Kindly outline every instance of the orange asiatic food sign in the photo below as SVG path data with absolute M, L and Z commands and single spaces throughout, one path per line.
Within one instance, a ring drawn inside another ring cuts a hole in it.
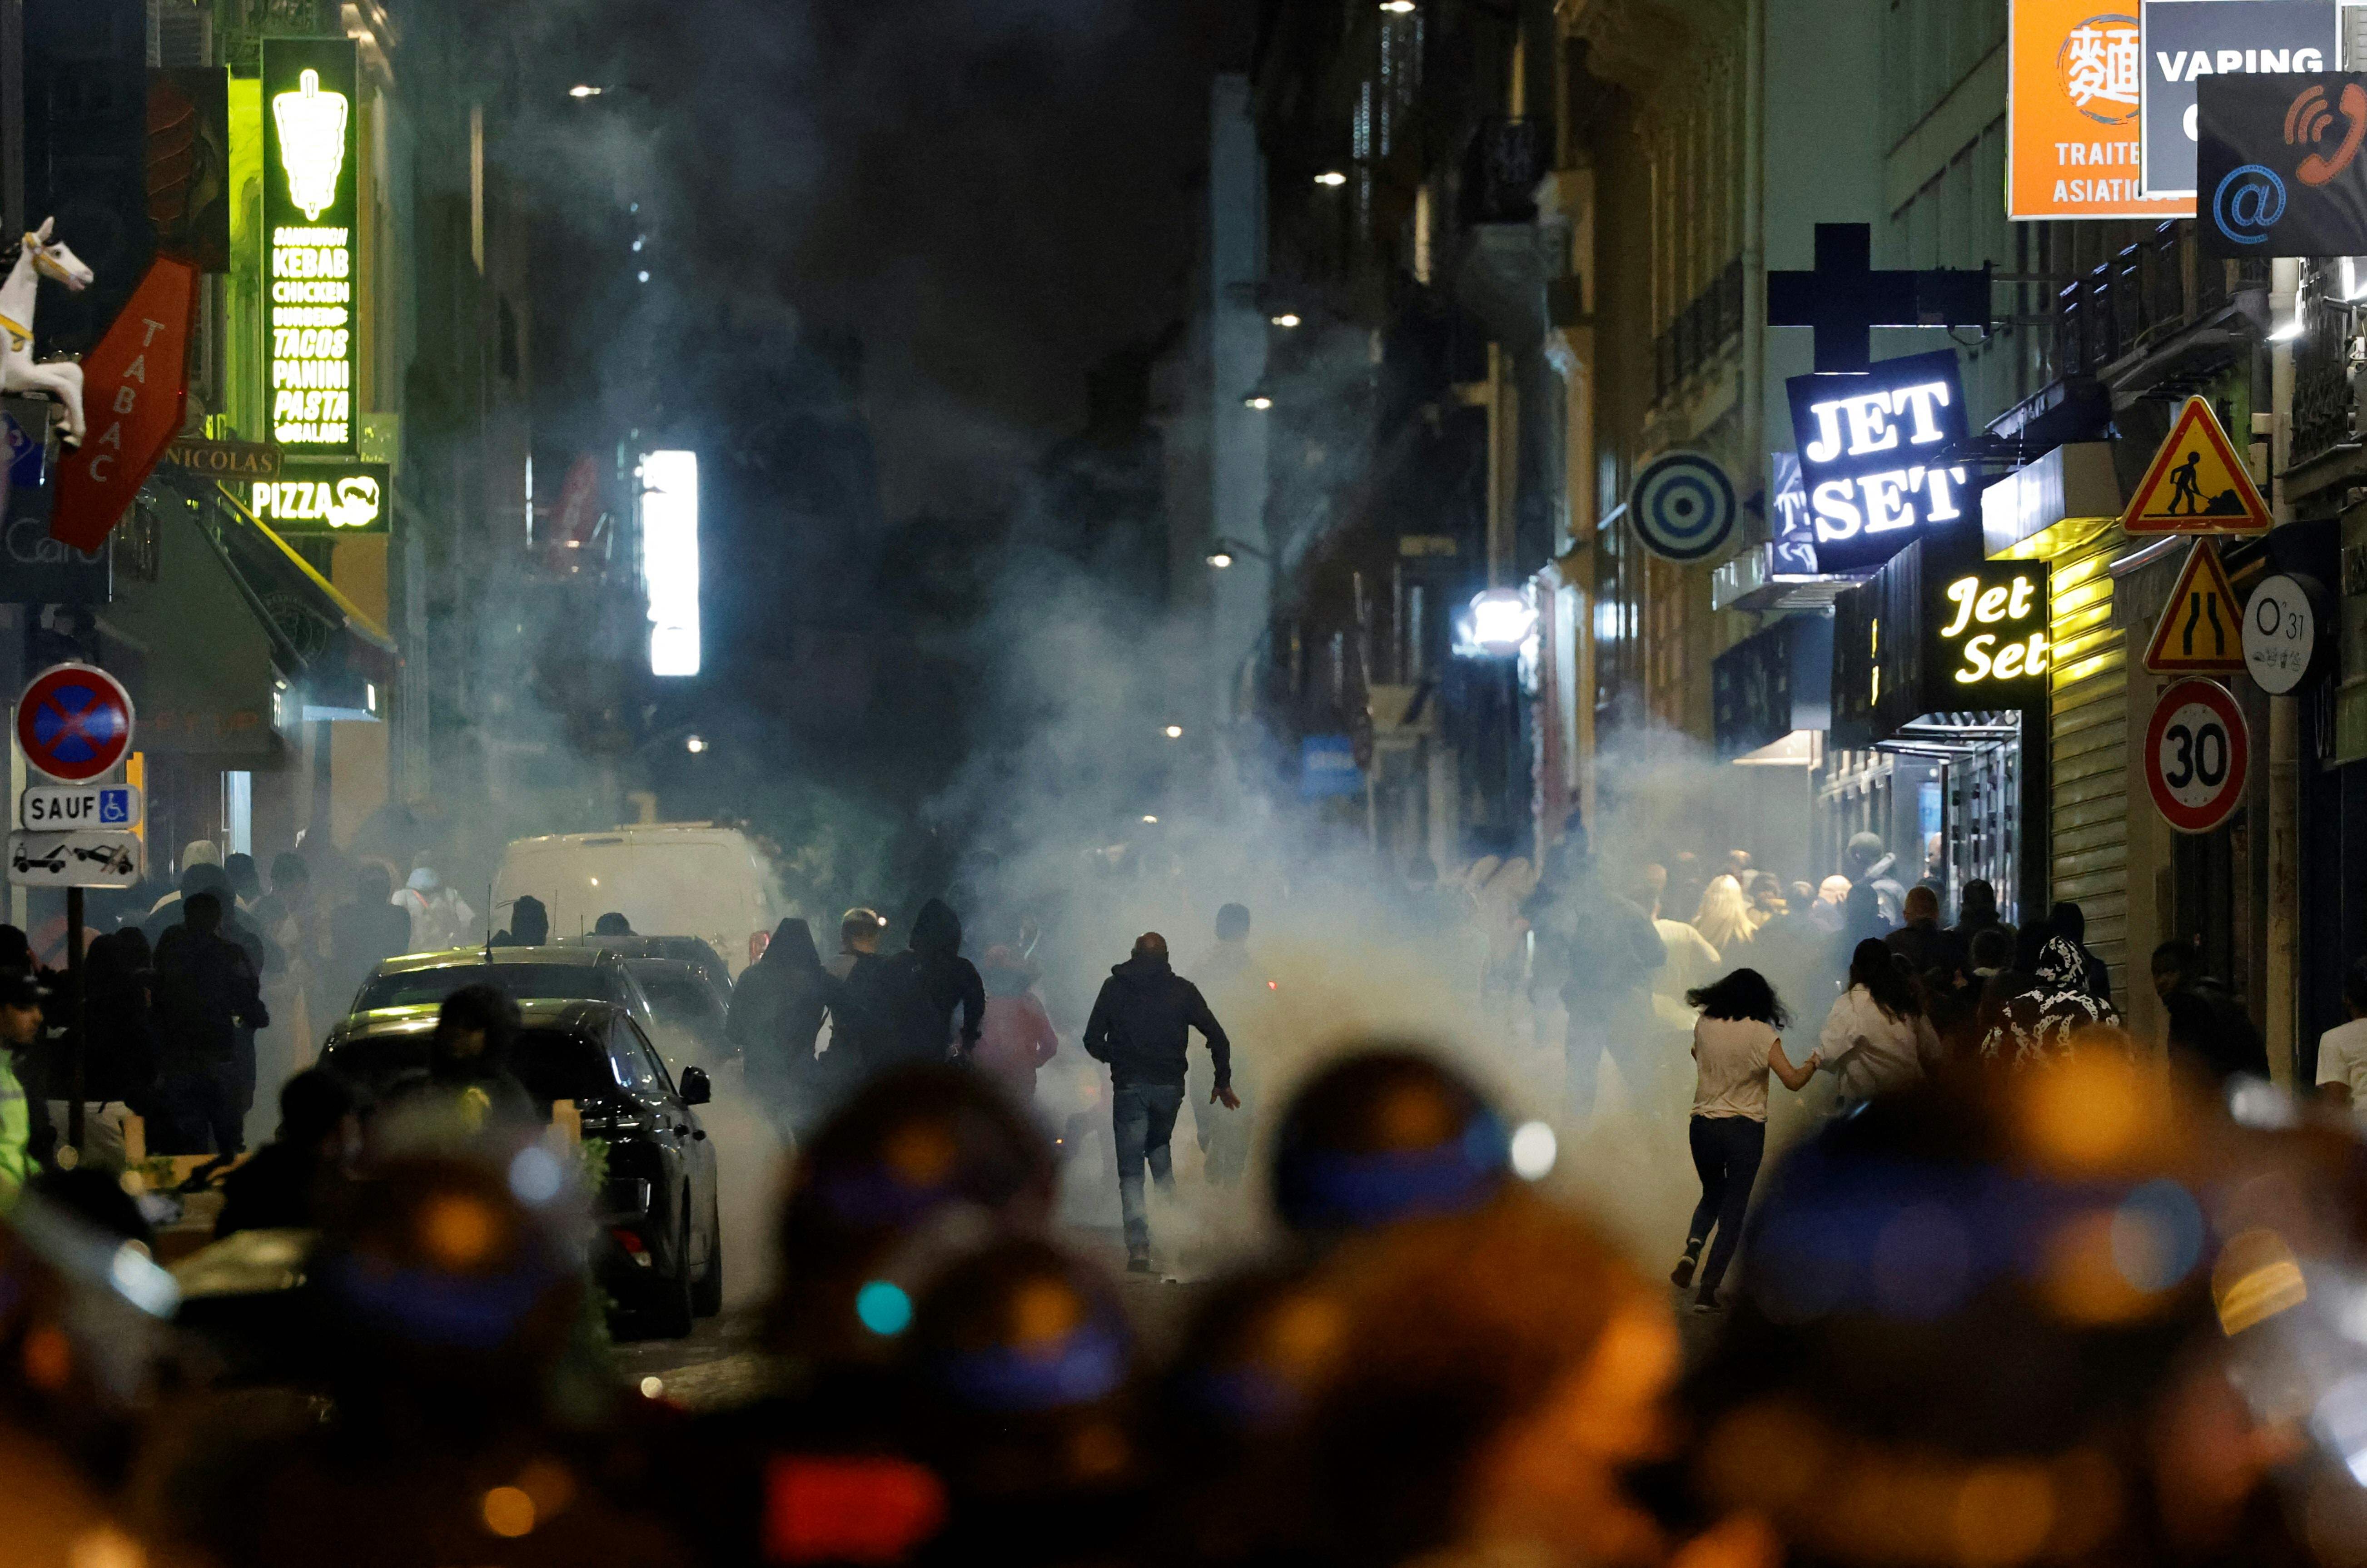
M 2140 165 L 2142 62 L 2138 0 L 2011 0 L 2009 52 L 2006 210 L 2011 220 L 2191 218 L 2193 198 L 2148 198 L 2143 195 Z

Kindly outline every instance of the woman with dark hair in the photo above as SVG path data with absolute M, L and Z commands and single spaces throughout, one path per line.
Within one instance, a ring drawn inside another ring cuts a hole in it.
M 1716 1311 L 1718 1288 L 1740 1239 L 1743 1221 L 1764 1152 L 1770 1071 L 1795 1092 L 1807 1086 L 1820 1061 L 1815 1055 L 1796 1067 L 1785 1054 L 1780 1037 L 1791 1016 L 1767 980 L 1756 969 L 1736 969 L 1712 985 L 1687 992 L 1686 1003 L 1701 1011 L 1693 1033 L 1697 1078 L 1689 1129 L 1690 1150 L 1702 1185 L 1702 1197 L 1693 1214 L 1682 1255 L 1670 1277 L 1680 1290 L 1691 1284 L 1715 1226 L 1716 1241 L 1701 1271 L 1695 1311 Z
M 1860 942 L 1852 952 L 1846 990 L 1828 1016 L 1819 1043 L 1824 1069 L 1837 1075 L 1844 1106 L 1852 1108 L 1872 1097 L 1919 1082 L 1939 1064 L 1942 1048 L 1913 976 L 1884 941 L 1871 939 Z

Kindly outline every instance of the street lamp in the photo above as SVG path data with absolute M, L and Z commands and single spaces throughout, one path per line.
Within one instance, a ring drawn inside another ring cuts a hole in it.
M 601 96 L 605 90 L 601 86 L 586 84 L 578 84 L 569 89 L 569 95 L 572 99 L 583 100 Z
M 1410 15 L 1418 9 L 1415 0 L 1382 0 L 1378 7 L 1382 12 L 1396 15 Z
M 1270 318 L 1272 325 L 1285 329 L 1295 329 L 1302 324 L 1302 319 L 1297 313 L 1285 311 Z
M 709 743 L 701 736 L 694 734 L 687 737 L 685 743 L 685 749 L 690 754 L 697 755 L 706 752 L 709 748 Z
M 1175 724 L 1169 724 L 1164 728 L 1163 732 L 1170 740 L 1180 739 L 1184 734 L 1183 727 Z
M 1468 655 L 1499 658 L 1518 655 L 1535 631 L 1539 615 L 1523 591 L 1512 589 L 1493 589 L 1478 593 L 1470 601 L 1467 623 L 1467 645 L 1458 646 L 1455 651 Z
M 1314 183 L 1326 187 L 1337 187 L 1344 185 L 1348 179 L 1345 174 L 1336 170 L 1327 170 L 1314 175 Z
M 1232 539 L 1221 537 L 1212 541 L 1211 552 L 1205 558 L 1208 565 L 1218 570 L 1229 569 L 1240 556 L 1248 556 L 1263 561 L 1271 567 L 1275 561 L 1270 551 Z
M 1141 822 L 1147 825 L 1157 825 L 1160 819 L 1156 815 L 1145 814 L 1140 818 Z
M 1260 391 L 1246 396 L 1243 400 L 1245 407 L 1256 412 L 1265 412 L 1271 410 L 1274 405 L 1273 399 L 1266 393 Z

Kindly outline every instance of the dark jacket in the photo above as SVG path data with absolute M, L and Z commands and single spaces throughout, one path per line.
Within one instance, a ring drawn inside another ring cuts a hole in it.
M 741 1050 L 751 1081 L 785 1087 L 812 1068 L 815 1044 L 825 1011 L 832 1010 L 842 988 L 839 981 L 822 966 L 803 920 L 784 920 L 757 963 L 744 971 L 732 990 L 726 1035 Z
M 2172 1054 L 2197 1066 L 2219 1081 L 2242 1074 L 2267 1079 L 2271 1074 L 2264 1043 L 2242 1001 L 2219 980 L 2203 976 L 2189 982 L 2163 998 L 2169 1017 L 2169 1042 Z
M 378 963 L 409 951 L 411 924 L 405 911 L 391 904 L 353 902 L 339 907 L 330 914 L 331 941 L 328 976 L 334 1008 L 341 1017 Z
M 1882 938 L 1893 952 L 1906 956 L 1919 976 L 1935 969 L 1969 971 L 1969 945 L 1954 931 L 1942 929 L 1934 922 L 1905 924 Z
M 958 919 L 945 902 L 932 897 L 915 919 L 908 950 L 850 976 L 850 988 L 867 978 L 875 987 L 880 1025 L 879 1048 L 867 1065 L 870 1072 L 905 1061 L 943 1061 L 954 1035 L 953 1016 L 960 1009 L 959 1043 L 965 1056 L 975 1046 L 982 1026 L 985 1002 L 983 984 L 977 969 L 958 953 L 963 932 Z
M 257 1150 L 223 1181 L 224 1201 L 213 1229 L 217 1240 L 246 1229 L 315 1228 L 315 1192 L 319 1179 L 318 1159 L 311 1151 L 275 1140 Z
M 1215 1088 L 1229 1089 L 1231 1081 L 1229 1041 L 1195 986 L 1175 974 L 1167 960 L 1138 955 L 1114 966 L 1094 1004 L 1082 1041 L 1088 1055 L 1109 1065 L 1114 1085 L 1135 1083 L 1180 1085 L 1185 1082 L 1188 1030 L 1196 1028 L 1206 1039 L 1215 1069 Z
M 239 1028 L 258 1029 L 268 1026 L 269 1018 L 262 1001 L 256 970 L 246 950 L 236 942 L 181 926 L 169 930 L 155 952 L 156 1021 L 161 1061 L 165 1069 L 183 1071 L 232 1061 L 237 1054 Z

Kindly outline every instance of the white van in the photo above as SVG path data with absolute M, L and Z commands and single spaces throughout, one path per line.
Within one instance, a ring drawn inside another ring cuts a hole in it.
M 509 843 L 494 884 L 496 930 L 506 925 L 509 908 L 518 896 L 532 895 L 549 909 L 552 939 L 570 941 L 591 931 L 602 914 L 622 913 L 640 935 L 702 937 L 720 954 L 735 977 L 759 953 L 779 919 L 789 914 L 771 867 L 740 830 L 704 823 L 663 823 L 621 827 L 609 831 L 527 838 Z

